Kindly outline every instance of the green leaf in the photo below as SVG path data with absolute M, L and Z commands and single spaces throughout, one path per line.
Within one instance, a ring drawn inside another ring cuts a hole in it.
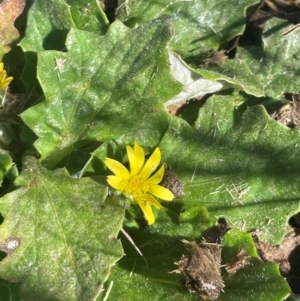
M 14 168 L 13 167 L 14 164 L 12 159 L 8 152 L 2 149 L 0 149 L 0 184 L 2 184 L 3 180 L 6 175 L 6 174 L 10 174 L 10 170 L 11 172 Z
M 19 284 L 15 283 L 11 283 L 11 282 L 0 279 L 0 291 L 1 301 L 20 301 L 19 290 Z
M 67 34 L 71 28 L 75 28 L 82 29 L 93 32 L 96 34 L 105 34 L 108 28 L 108 21 L 105 15 L 99 6 L 98 0 L 84 0 L 86 1 L 72 0 L 67 1 L 59 0 L 35 0 L 31 8 L 28 13 L 28 18 L 26 34 L 24 38 L 19 44 L 25 53 L 26 63 L 21 79 L 29 91 L 33 90 L 36 85 L 36 64 L 37 66 L 36 52 L 46 50 L 55 49 L 60 51 L 65 50 L 65 42 Z
M 250 234 L 239 231 L 233 228 L 229 233 L 225 235 L 222 246 L 222 264 L 229 264 L 242 250 L 245 252 L 247 264 L 242 268 L 231 274 L 223 272 L 223 279 L 225 283 L 224 293 L 221 293 L 219 300 L 222 301 L 263 301 L 268 300 L 277 301 L 281 301 L 290 294 L 290 289 L 287 283 L 280 274 L 279 269 L 277 264 L 265 263 L 259 260 L 256 253 L 255 247 Z
M 239 59 L 234 60 L 226 60 L 222 66 L 214 67 L 210 67 L 206 69 L 202 66 L 201 69 L 196 69 L 195 71 L 205 78 L 215 81 L 224 81 L 229 84 L 236 88 L 244 91 L 248 94 L 252 94 L 258 97 L 264 96 L 264 91 L 262 83 L 256 75 L 250 68 L 247 62 Z
M 133 1 L 121 0 L 117 12 L 117 17 L 130 27 L 136 27 L 144 22 L 158 17 L 164 14 L 170 14 L 174 21 L 176 35 L 173 39 L 171 45 L 171 49 L 175 52 L 181 55 L 184 59 L 197 56 L 200 54 L 209 50 L 217 50 L 222 45 L 228 42 L 234 37 L 243 33 L 246 23 L 246 8 L 258 2 L 253 0 L 232 1 L 222 0 L 224 1 L 214 0 L 183 0 L 179 1 L 161 0 L 149 0 Z
M 25 58 L 25 65 L 21 76 L 21 80 L 24 84 L 28 91 L 39 89 L 39 85 L 36 78 L 36 74 L 37 58 L 36 53 L 45 49 L 56 49 L 61 50 L 65 48 L 65 41 L 67 33 L 71 27 L 76 27 L 72 19 L 69 6 L 62 0 L 35 0 L 32 5 L 31 9 L 28 11 L 26 35 L 19 44 L 24 52 Z
M 185 301 L 190 300 L 194 300 L 193 296 L 181 286 L 179 275 L 168 273 L 177 268 L 173 261 L 179 260 L 181 255 L 185 252 L 184 245 L 180 240 L 181 237 L 187 237 L 191 232 L 192 228 L 189 223 L 179 224 L 177 215 L 166 209 L 158 211 L 154 208 L 156 215 L 156 222 L 152 227 L 148 227 L 142 230 L 132 225 L 125 229 L 143 254 L 144 258 L 140 256 L 124 235 L 120 236 L 126 255 L 117 264 L 113 270 L 109 280 L 105 285 L 106 290 L 102 293 L 102 297 L 109 295 L 108 300 L 121 301 L 126 295 L 126 300 L 133 300 L 137 301 L 148 300 L 156 301 L 161 300 L 175 301 L 180 300 Z M 108 295 L 107 290 L 111 280 L 114 284 Z
M 104 142 L 101 146 L 97 148 L 94 152 L 90 154 L 90 157 L 81 171 L 81 175 L 87 176 L 106 175 L 107 175 L 107 169 L 104 163 L 105 158 L 107 157 L 116 159 L 116 153 L 120 156 L 118 156 L 121 162 L 122 161 L 122 157 L 120 153 L 119 152 L 117 153 L 117 147 L 116 143 L 112 142 Z
M 163 159 L 179 176 L 185 184 L 185 195 L 181 200 L 184 209 L 197 205 L 206 206 L 210 214 L 225 217 L 233 226 L 252 231 L 256 229 L 262 240 L 272 243 L 279 243 L 284 236 L 285 228 L 288 218 L 299 210 L 300 193 L 299 188 L 300 175 L 298 168 L 300 159 L 298 154 L 300 143 L 299 133 L 288 128 L 276 122 L 270 118 L 262 106 L 255 106 L 247 110 L 241 118 L 234 104 L 239 102 L 239 98 L 233 99 L 228 96 L 213 96 L 201 109 L 194 129 L 178 118 L 173 119 L 160 144 L 163 155 Z
M 38 52 L 47 49 L 63 49 L 64 47 L 65 39 L 68 32 L 71 27 L 76 27 L 72 19 L 69 6 L 62 0 L 36 0 L 32 6 L 28 13 L 28 18 L 26 34 L 20 44 L 24 51 Z
M 284 301 L 300 301 L 300 295 L 298 294 L 296 295 L 292 295 L 287 299 Z
M 173 262 L 178 262 L 186 251 L 181 239 L 195 240 L 200 241 L 200 236 L 194 237 L 192 227 L 202 223 L 204 218 L 207 230 L 211 225 L 204 211 L 198 210 L 198 218 L 179 222 L 172 211 L 165 209 L 157 212 L 157 221 L 153 226 L 143 230 L 137 229 L 133 226 L 127 227 L 126 230 L 145 257 L 138 256 L 136 251 L 122 234 L 121 239 L 125 250 L 126 256 L 121 259 L 113 270 L 110 279 L 105 284 L 106 289 L 101 296 L 109 296 L 109 300 L 122 301 L 126 295 L 126 300 L 142 301 L 147 300 L 168 300 L 172 301 L 179 300 L 185 301 L 199 299 L 190 293 L 182 284 L 180 275 L 171 272 L 178 268 Z M 288 285 L 282 277 L 276 264 L 265 263 L 258 260 L 254 244 L 250 234 L 233 229 L 225 235 L 222 245 L 222 265 L 229 264 L 242 249 L 246 252 L 247 262 L 243 268 L 230 275 L 223 266 L 220 271 L 225 284 L 224 292 L 220 294 L 218 301 L 266 301 L 270 295 L 272 301 L 280 301 L 287 296 L 290 290 Z M 111 291 L 107 289 L 112 284 Z
M 256 80 L 259 80 L 264 89 L 265 95 L 276 99 L 284 99 L 283 93 L 287 92 L 298 93 L 299 89 L 297 82 L 298 75 L 300 71 L 300 63 L 299 58 L 300 54 L 299 49 L 300 37 L 294 32 L 287 35 L 283 35 L 283 32 L 287 30 L 290 26 L 288 22 L 276 19 L 267 22 L 267 25 L 263 34 L 264 49 L 257 47 L 249 46 L 238 50 L 237 57 L 245 62 L 251 71 Z M 248 79 L 244 78 L 242 74 L 236 73 L 245 83 Z
M 36 0 L 28 13 L 28 23 L 26 33 L 26 35 L 20 44 L 24 51 L 38 52 L 43 50 L 54 49 L 61 50 L 65 48 L 65 40 L 67 34 L 71 28 L 76 28 L 96 33 L 102 35 L 106 33 L 108 26 L 108 21 L 96 0 L 88 1 L 71 0 L 67 1 L 59 0 Z
M 123 255 L 122 247 L 116 237 L 123 221 L 124 209 L 120 207 L 105 205 L 104 201 L 107 194 L 107 186 L 97 183 L 97 179 L 72 179 L 65 170 L 50 171 L 40 166 L 37 160 L 28 156 L 24 163 L 24 170 L 15 183 L 18 189 L 4 196 L 0 201 L 1 214 L 5 218 L 0 227 L 0 236 L 1 248 L 8 252 L 6 258 L 0 262 L 0 277 L 15 282 L 20 282 L 22 300 L 79 300 L 95 300 L 108 276 L 112 265 Z M 16 244 L 9 249 L 12 243 Z
M 163 14 L 170 14 L 174 21 L 175 31 L 175 35 L 171 42 L 170 47 L 173 51 L 179 54 L 188 62 L 198 69 L 201 62 L 200 58 L 222 47 L 235 37 L 242 34 L 245 28 L 246 22 L 246 9 L 257 2 L 252 0 L 234 1 L 218 1 L 216 0 L 204 1 L 193 0 L 189 1 L 171 1 L 166 0 L 152 1 L 144 0 L 136 2 L 124 0 L 119 6 L 118 13 L 118 17 L 131 27 L 135 27 L 146 20 L 150 20 Z M 234 62 L 225 62 L 223 67 L 207 68 L 200 66 L 200 70 L 194 70 L 206 79 L 213 81 L 218 81 L 220 86 L 223 80 L 228 86 L 233 86 L 243 90 L 247 93 L 260 97 L 264 95 L 263 88 L 260 82 L 251 71 L 247 63 L 240 60 L 234 60 Z M 203 87 L 203 95 L 205 91 L 205 87 Z
M 105 34 L 109 26 L 109 23 L 104 12 L 102 10 L 99 4 L 99 1 L 95 0 L 67 0 L 66 2 L 71 6 L 70 8 L 73 20 L 77 27 L 77 29 L 93 32 L 100 35 Z
M 223 79 L 227 82 L 237 85 L 247 93 L 252 94 L 259 97 L 264 95 L 276 99 L 284 99 L 283 93 L 290 92 L 296 93 L 299 89 L 296 79 L 298 75 L 300 67 L 300 62 L 298 58 L 300 54 L 298 45 L 300 41 L 299 36 L 293 33 L 284 36 L 283 33 L 288 27 L 289 23 L 285 21 L 275 19 L 267 22 L 263 37 L 264 48 L 256 46 L 238 47 L 235 59 L 226 61 L 220 66 L 201 66 L 201 69 L 197 70 L 202 76 L 212 80 L 219 80 Z
M 90 33 L 76 30 L 71 30 L 68 36 L 67 43 L 68 52 L 46 51 L 39 54 L 38 76 L 46 97 L 45 101 L 24 112 L 21 116 L 24 121 L 40 138 L 34 143 L 46 165 L 53 167 L 71 151 L 75 142 L 88 143 L 96 140 L 100 141 L 114 139 L 120 142 L 136 141 L 141 144 L 152 145 L 157 144 L 169 122 L 169 116 L 163 104 L 167 100 L 171 98 L 179 92 L 180 86 L 171 78 L 166 46 L 172 35 L 173 26 L 170 17 L 166 16 L 147 23 L 134 30 L 129 30 L 118 21 L 114 23 L 104 37 Z M 61 63 L 60 69 L 55 68 L 55 63 L 58 59 Z

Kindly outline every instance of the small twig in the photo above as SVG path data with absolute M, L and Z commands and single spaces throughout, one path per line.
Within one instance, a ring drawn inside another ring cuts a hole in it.
M 128 240 L 133 246 L 144 260 L 147 266 L 148 269 L 148 265 L 147 261 L 140 250 L 135 244 L 133 240 L 127 232 L 122 228 L 121 227 L 121 231 Z
M 295 30 L 300 28 L 300 24 L 296 24 L 296 25 L 284 32 L 283 35 L 286 35 L 294 31 Z
M 121 227 L 121 231 L 129 241 L 134 247 L 140 255 L 141 256 L 143 257 L 143 255 L 139 249 L 135 244 L 134 242 L 128 233 L 122 228 Z

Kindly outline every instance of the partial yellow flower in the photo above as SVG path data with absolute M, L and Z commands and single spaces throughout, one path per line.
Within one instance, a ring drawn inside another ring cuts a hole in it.
M 106 158 L 104 162 L 106 165 L 115 175 L 111 175 L 107 177 L 108 184 L 117 190 L 122 192 L 123 195 L 131 201 L 139 205 L 143 212 L 145 217 L 150 225 L 155 222 L 155 218 L 151 206 L 152 205 L 159 209 L 163 208 L 162 207 L 155 197 L 159 198 L 166 201 L 170 201 L 174 199 L 174 196 L 172 192 L 158 184 L 162 181 L 164 175 L 165 169 L 163 164 L 156 173 L 152 174 L 157 168 L 161 160 L 161 153 L 158 147 L 156 148 L 148 160 L 145 163 L 145 156 L 143 148 L 136 143 L 135 143 L 133 148 L 129 146 L 126 146 L 130 167 L 130 171 L 122 164 L 114 159 Z
M 4 69 L 4 65 L 1 61 L 0 63 L 0 89 L 5 89 L 10 83 L 13 79 L 13 77 L 7 77 L 6 69 L 5 71 Z

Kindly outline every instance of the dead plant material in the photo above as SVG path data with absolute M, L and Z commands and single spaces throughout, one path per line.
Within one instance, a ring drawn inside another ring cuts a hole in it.
M 286 98 L 291 99 L 291 100 L 288 104 L 283 106 L 278 110 L 269 116 L 275 120 L 287 126 L 287 127 L 294 128 L 299 126 L 300 124 L 300 94 L 294 94 L 286 93 Z
M 183 184 L 175 172 L 168 168 L 169 169 L 166 169 L 163 181 L 162 186 L 166 188 L 172 192 L 176 198 L 182 197 L 184 194 L 184 186 Z
M 223 64 L 228 57 L 227 57 L 225 49 L 220 51 L 211 51 L 204 60 L 204 65 L 215 65 L 219 66 Z
M 169 113 L 170 114 L 176 116 L 180 114 L 178 113 L 186 103 L 186 101 L 183 101 L 183 102 L 173 105 L 167 108 Z
M 4 100 L 0 106 L 0 122 L 5 124 L 9 124 L 19 122 L 20 120 L 19 116 L 18 115 L 24 111 L 30 97 L 23 94 L 15 94 L 8 92 L 7 92 L 4 98 Z
M 286 20 L 294 24 L 296 24 L 300 22 L 300 1 L 298 0 L 264 0 L 262 1 L 261 2 L 261 8 L 265 7 L 264 6 L 269 8 L 269 12 L 275 17 L 281 18 Z
M 231 228 L 227 223 L 226 219 L 224 218 L 219 218 L 218 220 L 218 224 L 208 229 L 204 235 L 204 238 L 206 242 L 211 243 L 221 243 L 221 237 L 225 235 Z
M 266 4 L 272 9 L 276 11 L 287 9 L 287 11 L 293 10 L 298 8 L 299 10 L 300 8 L 300 1 L 298 0 L 263 0 L 262 2 Z
M 262 0 L 257 8 L 249 17 L 248 21 L 253 25 L 257 27 L 263 28 L 266 21 L 273 17 L 281 18 L 288 21 L 294 25 L 300 23 L 300 0 Z M 297 27 L 293 28 L 293 27 L 283 34 L 287 34 L 296 29 Z
M 187 256 L 183 255 L 180 261 L 176 263 L 178 266 L 178 270 L 173 271 L 182 274 L 182 281 L 190 292 L 198 295 L 205 300 L 216 300 L 225 286 L 222 279 L 220 270 L 221 254 L 221 249 L 220 245 L 203 242 L 199 244 L 193 241 L 191 242 L 183 240 L 188 251 Z
M 211 94 L 208 94 L 204 96 L 203 95 L 193 98 L 187 100 L 183 100 L 183 101 L 167 107 L 169 114 L 176 116 L 179 116 L 184 109 L 190 106 L 199 104 L 200 105 L 204 105 L 204 104 L 206 100 Z M 183 90 L 188 90 L 188 87 L 183 86 Z
M 245 250 L 240 250 L 236 255 L 228 264 L 225 264 L 225 268 L 226 270 L 230 275 L 243 268 L 250 263 L 249 260 L 250 257 L 247 254 Z
M 298 29 L 300 28 L 300 24 L 296 24 L 298 25 L 295 25 L 291 28 L 284 32 L 283 35 L 287 35 L 291 33 L 292 32 L 293 32 Z

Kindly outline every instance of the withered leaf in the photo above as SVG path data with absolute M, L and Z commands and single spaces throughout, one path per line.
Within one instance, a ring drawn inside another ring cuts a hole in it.
M 229 263 L 225 265 L 225 267 L 226 271 L 230 274 L 234 274 L 237 271 L 243 268 L 250 263 L 249 261 L 249 257 L 246 252 L 245 250 L 240 250 Z
M 176 173 L 170 169 L 166 169 L 165 174 L 163 181 L 162 186 L 168 189 L 173 193 L 175 197 L 182 197 L 184 194 L 184 190 L 183 192 L 184 187 L 181 181 L 178 177 Z
M 211 243 L 220 243 L 221 241 L 221 237 L 225 235 L 231 228 L 227 223 L 226 219 L 224 218 L 219 218 L 218 220 L 218 224 L 213 226 L 206 231 L 204 235 L 204 238 L 206 242 Z
M 32 99 L 33 95 L 18 94 L 14 94 L 7 91 L 0 106 L 0 122 L 2 123 L 9 124 L 19 122 L 20 120 L 19 114 L 23 112 L 24 111 L 26 106 L 31 99 Z
M 204 61 L 204 64 L 207 65 L 218 65 L 218 66 L 223 64 L 227 58 L 227 56 L 225 50 L 220 50 L 222 51 L 216 51 L 210 52 Z
M 180 272 L 182 275 L 182 280 L 184 284 L 192 294 L 193 293 L 197 294 L 205 300 L 215 300 L 219 297 L 220 293 L 224 287 L 224 284 L 220 272 L 221 250 L 220 246 L 221 245 L 203 242 L 198 245 L 195 241 L 190 242 L 183 240 L 188 251 L 187 256 L 183 255 L 181 259 L 178 263 L 178 270 L 175 272 Z
M 294 94 L 286 93 L 286 98 L 291 99 L 291 100 L 288 104 L 283 106 L 278 110 L 272 114 L 271 115 L 272 118 L 277 121 L 287 126 L 287 127 L 294 128 L 299 126 L 300 124 L 300 94 Z

